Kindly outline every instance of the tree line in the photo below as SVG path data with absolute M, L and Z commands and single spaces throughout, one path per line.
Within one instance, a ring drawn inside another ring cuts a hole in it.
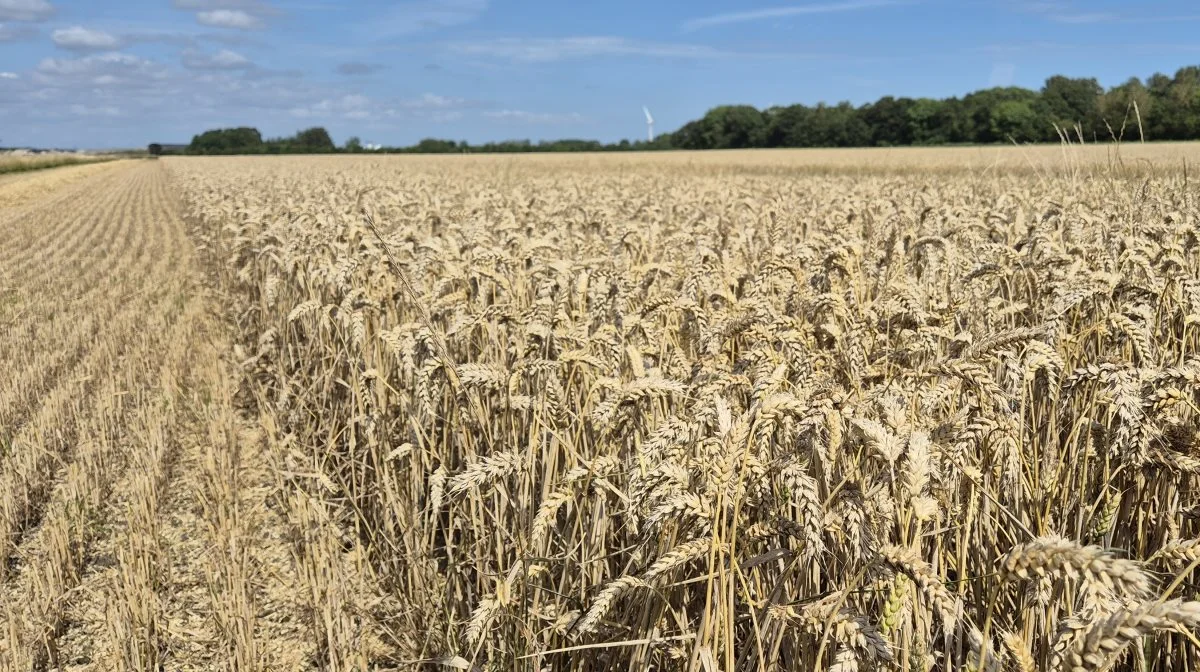
M 1136 77 L 1106 90 L 1093 78 L 1072 78 L 1059 75 L 1048 78 L 1040 90 L 1017 87 L 994 87 L 946 99 L 885 97 L 857 108 L 849 103 L 781 106 L 760 110 L 750 106 L 720 106 L 709 111 L 703 118 L 687 123 L 668 138 L 672 148 L 703 149 L 770 147 L 851 147 L 1028 142 L 1058 142 L 1065 136 L 1074 141 L 1149 140 L 1187 140 L 1200 138 L 1200 67 L 1191 66 L 1179 69 L 1173 77 L 1157 73 L 1144 82 Z
M 290 137 L 264 140 L 259 130 L 250 126 L 209 130 L 193 137 L 188 146 L 164 146 L 158 143 L 149 144 L 149 153 L 153 155 L 174 154 L 214 155 L 231 154 L 294 154 L 331 153 L 339 151 L 326 129 L 317 127 L 302 130 Z
M 570 139 L 535 142 L 528 140 L 513 140 L 476 144 L 460 141 L 427 138 L 411 146 L 366 149 L 359 138 L 353 136 L 341 147 L 336 146 L 325 127 L 315 127 L 303 130 L 290 137 L 264 140 L 259 130 L 251 126 L 208 130 L 195 136 L 189 145 L 166 145 L 155 143 L 149 145 L 149 153 L 156 156 L 177 154 L 196 155 L 289 154 L 346 153 L 494 153 L 599 151 L 631 149 L 639 146 L 627 141 L 607 145 L 596 140 Z
M 365 150 L 357 137 L 337 148 L 324 128 L 306 129 L 289 138 L 264 140 L 255 128 L 214 129 L 194 137 L 184 154 L 251 154 L 353 152 L 416 153 L 494 153 L 810 147 L 840 147 L 1057 142 L 1066 136 L 1073 141 L 1200 139 L 1200 66 L 1186 66 L 1170 76 L 1158 72 L 1144 81 L 1136 77 L 1106 90 L 1094 78 L 1051 76 L 1039 90 L 1016 87 L 992 87 L 958 97 L 940 99 L 887 96 L 859 107 L 850 103 L 777 106 L 761 110 L 750 105 L 725 105 L 711 109 L 702 117 L 654 139 L 611 143 L 573 139 L 536 142 L 517 140 L 479 144 L 429 138 L 410 146 Z

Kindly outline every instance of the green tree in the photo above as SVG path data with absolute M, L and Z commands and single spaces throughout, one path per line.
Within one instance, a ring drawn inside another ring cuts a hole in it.
M 991 109 L 990 116 L 990 133 L 992 137 L 997 138 L 1010 139 L 1017 142 L 1035 141 L 1040 138 L 1039 125 L 1042 119 L 1034 107 L 1034 102 L 1027 100 L 1004 100 Z
M 1056 139 L 1052 125 L 1048 120 L 1040 122 L 1036 109 L 1039 99 L 1038 92 L 1018 87 L 995 87 L 974 92 L 963 98 L 958 132 L 954 141 L 989 144 L 1008 142 L 1012 140 L 1019 142 L 1042 141 Z M 1018 103 L 1014 105 L 1005 105 L 1003 109 L 998 109 L 1005 103 Z
M 673 134 L 673 140 L 676 146 L 682 149 L 695 150 L 713 148 L 708 144 L 709 136 L 704 132 L 705 124 L 705 120 L 694 120 L 686 123 Z
M 1100 97 L 1099 114 L 1112 130 L 1112 134 L 1119 139 L 1140 139 L 1138 124 L 1139 115 L 1143 120 L 1152 117 L 1154 108 L 1151 95 L 1140 79 L 1134 77 L 1111 89 Z M 1146 130 L 1143 121 L 1142 134 Z M 1104 130 L 1107 134 L 1108 127 Z
M 1146 81 L 1146 87 L 1152 101 L 1153 113 L 1143 112 L 1149 139 L 1160 140 L 1177 139 L 1177 134 L 1181 125 L 1172 97 L 1173 79 L 1163 73 L 1155 73 Z
M 916 101 L 909 98 L 895 98 L 888 95 L 872 104 L 864 105 L 859 111 L 863 123 L 870 129 L 871 144 L 875 146 L 889 146 L 910 145 L 913 141 L 912 129 L 909 123 L 908 113 Z
M 430 138 L 425 138 L 418 142 L 412 149 L 418 153 L 453 153 L 458 151 L 459 147 L 455 141 Z
M 808 124 L 809 146 L 820 147 L 845 147 L 866 146 L 871 143 L 871 131 L 860 115 L 858 110 L 848 102 L 842 102 L 834 106 L 828 106 L 822 103 L 813 108 Z
M 1170 111 L 1171 127 L 1170 125 L 1171 139 L 1194 139 L 1200 136 L 1200 66 L 1187 66 L 1177 71 L 1170 85 L 1167 106 Z
M 1047 79 L 1041 91 L 1039 109 L 1044 115 L 1046 121 L 1065 130 L 1073 129 L 1078 125 L 1083 131 L 1085 140 L 1090 140 L 1099 134 L 1098 127 L 1104 127 L 1100 120 L 1099 104 L 1103 89 L 1095 79 L 1074 79 L 1063 76 L 1054 76 Z
M 812 146 L 812 137 L 808 130 L 808 125 L 812 115 L 811 109 L 804 105 L 799 104 L 783 107 L 776 107 L 766 111 L 767 125 L 765 139 L 766 147 L 803 147 Z
M 767 126 L 765 116 L 757 109 L 748 105 L 736 105 L 734 106 L 720 106 L 709 110 L 701 121 L 701 132 L 704 136 L 704 143 L 707 148 L 718 149 L 732 149 L 764 146 Z
M 327 130 L 322 127 L 315 127 L 299 131 L 295 136 L 294 143 L 298 150 L 304 152 L 319 153 L 335 151 L 336 148 Z
M 913 144 L 924 145 L 933 145 L 952 142 L 955 129 L 952 106 L 957 104 L 957 98 L 952 101 L 922 98 L 913 101 L 911 106 L 906 110 L 906 117 L 909 128 L 908 136 Z
M 358 153 L 364 150 L 363 149 L 360 138 L 356 136 L 352 136 L 344 143 L 344 150 L 351 153 Z
M 262 150 L 263 141 L 260 133 L 257 129 L 249 127 L 210 130 L 193 137 L 189 149 L 189 153 L 208 154 L 256 153 Z

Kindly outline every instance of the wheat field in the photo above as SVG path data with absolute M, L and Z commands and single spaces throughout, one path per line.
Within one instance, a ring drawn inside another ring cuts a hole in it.
M 1189 168 L 1200 146 L 1175 145 L 532 156 L 166 158 L 54 169 L 0 181 L 0 525 L 0 670 L 960 670 L 1198 670 L 1200 657 L 1200 208 Z
M 25 172 L 111 160 L 111 157 L 99 155 L 68 153 L 55 153 L 28 154 L 9 152 L 0 152 L 0 175 Z

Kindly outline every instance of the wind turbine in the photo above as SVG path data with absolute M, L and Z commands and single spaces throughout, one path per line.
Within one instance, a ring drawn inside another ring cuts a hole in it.
M 643 106 L 643 110 L 645 115 L 647 126 L 647 137 L 649 142 L 653 142 L 654 138 L 654 129 L 653 131 L 654 120 L 649 110 L 646 106 Z

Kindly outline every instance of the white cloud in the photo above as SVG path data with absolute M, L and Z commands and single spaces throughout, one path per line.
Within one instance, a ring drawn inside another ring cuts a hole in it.
M 101 54 L 92 55 L 79 59 L 67 59 L 47 58 L 42 60 L 37 67 L 36 73 L 49 76 L 85 76 L 106 74 L 132 73 L 142 75 L 159 70 L 152 62 L 132 55 L 118 52 L 109 52 Z
M 669 58 L 715 58 L 731 54 L 703 45 L 645 42 L 618 37 L 595 36 L 590 37 L 546 38 L 518 39 L 514 38 L 500 38 L 488 41 L 451 43 L 447 46 L 459 55 L 492 58 L 497 58 L 526 63 L 550 62 L 574 58 L 635 56 Z
M 52 40 L 58 47 L 70 50 L 81 51 L 91 51 L 114 50 L 123 46 L 123 40 L 113 35 L 102 31 L 89 29 L 79 26 L 55 30 L 52 34 Z
M 9 72 L 0 72 L 0 79 L 11 80 L 15 80 L 21 78 L 17 73 Z
M 205 128 L 246 123 L 258 125 L 268 135 L 287 135 L 301 126 L 288 113 L 291 109 L 327 99 L 339 104 L 337 115 L 328 125 L 353 130 L 385 119 L 379 105 L 354 97 L 358 92 L 294 77 L 262 68 L 189 70 L 119 52 L 102 52 L 88 55 L 48 58 L 29 71 L 14 70 L 13 77 L 0 74 L 0 112 L 8 130 L 4 140 L 20 144 L 55 146 L 137 146 L 152 141 L 183 141 Z M 204 63 L 229 66 L 239 60 L 209 53 L 200 53 Z M 103 139 L 97 141 L 96 128 L 105 127 Z M 48 129 L 39 135 L 40 124 Z M 369 121 L 354 121 L 361 116 Z
M 275 13 L 274 8 L 266 2 L 259 0 L 173 0 L 172 5 L 178 9 L 200 11 L 206 11 L 224 9 L 243 10 L 259 15 L 264 14 Z
M 79 116 L 92 117 L 96 116 L 115 117 L 120 116 L 121 113 L 118 107 L 110 105 L 96 106 L 92 106 L 81 104 L 73 104 L 68 108 L 72 114 Z
M 368 97 L 358 94 L 348 94 L 339 98 L 333 99 L 325 99 L 313 104 L 297 106 L 289 110 L 292 116 L 305 119 L 312 118 L 328 119 L 338 117 L 349 119 L 365 119 L 374 116 L 375 112 L 371 101 Z
M 425 93 L 417 98 L 398 101 L 383 113 L 389 118 L 408 119 L 418 118 L 438 123 L 447 123 L 460 120 L 464 117 L 464 111 L 480 107 L 482 102 L 456 97 L 452 97 L 429 93 Z
M 320 99 L 317 103 L 295 103 L 288 111 L 293 118 L 327 122 L 346 120 L 355 122 L 376 123 L 389 121 L 418 119 L 440 123 L 462 119 L 464 110 L 480 107 L 481 103 L 466 99 L 427 93 L 415 98 L 386 101 L 380 101 L 355 93 Z
M 447 97 L 430 93 L 426 93 L 416 99 L 412 100 L 402 101 L 398 106 L 408 109 L 443 109 L 467 105 L 469 101 L 459 98 Z
M 170 72 L 159 64 L 134 56 L 118 52 L 106 52 L 79 58 L 45 58 L 26 76 L 12 82 L 19 88 L 14 104 L 35 104 L 30 113 L 35 109 L 46 110 L 46 105 L 63 111 L 71 103 L 94 105 L 128 104 L 132 98 L 143 95 L 152 96 L 170 95 L 164 88 L 170 85 Z
M 281 112 L 311 106 L 310 101 L 330 101 L 329 106 L 346 94 L 301 80 L 291 79 L 283 81 L 277 78 L 258 78 L 258 69 L 247 71 L 214 70 L 198 72 L 182 86 L 186 89 L 183 97 L 187 102 L 188 112 L 198 114 L 206 111 L 209 117 L 222 114 L 244 119 L 249 117 L 264 120 L 259 123 L 267 123 L 279 118 Z
M 214 54 L 208 54 L 189 48 L 182 53 L 182 62 L 185 68 L 196 70 L 245 70 L 252 69 L 256 66 L 247 57 L 228 49 L 221 50 Z
M 846 0 L 839 2 L 773 7 L 737 12 L 719 14 L 687 20 L 681 25 L 684 31 L 692 31 L 708 27 L 764 20 L 785 18 L 799 16 L 849 12 L 897 5 L 902 4 L 901 0 Z
M 261 26 L 261 22 L 258 18 L 243 10 L 227 9 L 217 9 L 208 11 L 199 11 L 196 16 L 198 22 L 203 25 L 214 27 L 244 30 L 252 30 Z
M 1104 12 L 1085 12 L 1081 13 L 1061 14 L 1051 14 L 1047 17 L 1052 21 L 1065 24 L 1088 24 L 1108 22 L 1118 20 L 1118 16 L 1112 13 Z
M 54 7 L 46 0 L 0 0 L 0 20 L 7 21 L 44 21 L 54 14 Z
M 264 18 L 277 15 L 279 11 L 263 0 L 173 0 L 173 6 L 178 9 L 194 11 L 196 20 L 199 24 L 211 27 L 244 31 L 258 29 L 263 27 Z
M 501 120 L 537 124 L 558 124 L 582 121 L 584 117 L 578 113 L 568 113 L 564 114 L 556 113 L 534 112 L 519 110 L 504 109 L 503 110 L 483 112 L 485 117 Z
M 322 98 L 315 102 L 295 102 L 288 112 L 293 118 L 325 122 L 344 120 L 359 122 L 379 123 L 389 120 L 401 120 L 422 119 L 441 123 L 462 118 L 464 110 L 480 107 L 481 102 L 427 93 L 415 98 L 386 101 L 376 100 L 357 92 Z M 312 100 L 311 96 L 307 98 L 293 98 L 297 101 Z

